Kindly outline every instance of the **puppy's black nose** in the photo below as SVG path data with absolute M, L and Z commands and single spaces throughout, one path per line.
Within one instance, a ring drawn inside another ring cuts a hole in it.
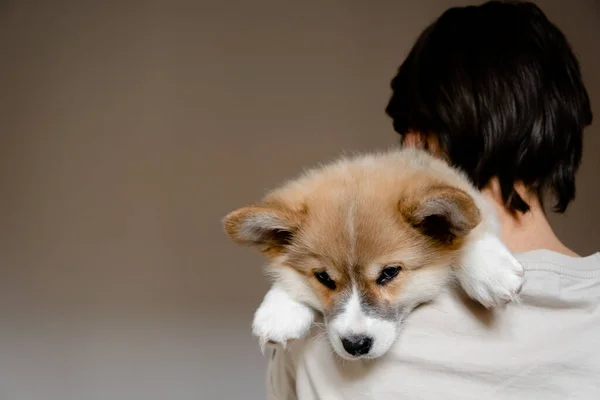
M 340 339 L 344 348 L 350 355 L 355 356 L 367 354 L 370 350 L 372 346 L 373 340 L 372 338 L 365 336 L 351 336 Z

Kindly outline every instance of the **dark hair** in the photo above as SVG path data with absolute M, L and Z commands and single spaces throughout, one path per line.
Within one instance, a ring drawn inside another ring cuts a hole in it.
M 421 34 L 392 82 L 393 94 L 385 111 L 393 120 L 394 128 L 401 136 L 411 131 L 436 134 L 451 163 L 464 171 L 478 188 L 483 188 L 494 175 L 498 177 L 506 206 L 512 211 L 528 212 L 529 206 L 514 190 L 515 182 L 521 181 L 543 201 L 545 195 L 552 194 L 556 201 L 554 209 L 563 213 L 575 196 L 575 174 L 581 162 L 583 129 L 593 121 L 590 102 L 580 74 L 579 64 L 563 33 L 532 3 L 491 1 L 482 5 L 449 9 Z

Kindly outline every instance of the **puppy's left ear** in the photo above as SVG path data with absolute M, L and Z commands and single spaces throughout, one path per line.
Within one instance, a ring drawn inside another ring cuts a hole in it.
M 432 239 L 445 244 L 451 243 L 457 238 L 461 238 L 465 236 L 481 222 L 481 213 L 472 197 L 466 192 L 456 187 L 441 185 L 434 185 L 421 188 L 399 202 L 398 207 L 405 220 L 413 227 Z

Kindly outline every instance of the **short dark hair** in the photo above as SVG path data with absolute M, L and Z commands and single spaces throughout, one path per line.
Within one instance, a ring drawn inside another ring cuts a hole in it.
M 564 212 L 575 196 L 575 174 L 581 162 L 583 129 L 593 121 L 589 98 L 582 80 L 578 62 L 562 32 L 533 3 L 491 1 L 482 5 L 449 9 L 422 33 L 392 81 L 393 94 L 385 111 L 393 120 L 394 129 L 402 136 L 410 131 L 436 134 L 451 163 L 464 171 L 478 188 L 484 188 L 495 175 L 499 179 L 505 204 L 512 211 L 528 212 L 529 206 L 514 190 L 515 182 L 521 181 L 543 201 L 546 194 L 554 195 L 556 212 Z

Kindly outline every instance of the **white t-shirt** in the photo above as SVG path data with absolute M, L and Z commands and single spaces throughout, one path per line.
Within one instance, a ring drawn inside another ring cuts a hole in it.
M 575 258 L 545 250 L 537 250 L 518 255 L 526 270 L 526 281 L 522 291 L 521 302 L 490 313 L 453 293 L 446 293 L 434 302 L 414 310 L 406 321 L 399 338 L 388 354 L 374 361 L 343 361 L 332 354 L 326 336 L 315 332 L 304 339 L 291 344 L 284 350 L 279 346 L 272 347 L 267 383 L 270 400 L 285 400 L 438 399 L 466 400 L 527 399 L 554 400 L 574 399 L 600 400 L 600 253 L 582 258 Z

